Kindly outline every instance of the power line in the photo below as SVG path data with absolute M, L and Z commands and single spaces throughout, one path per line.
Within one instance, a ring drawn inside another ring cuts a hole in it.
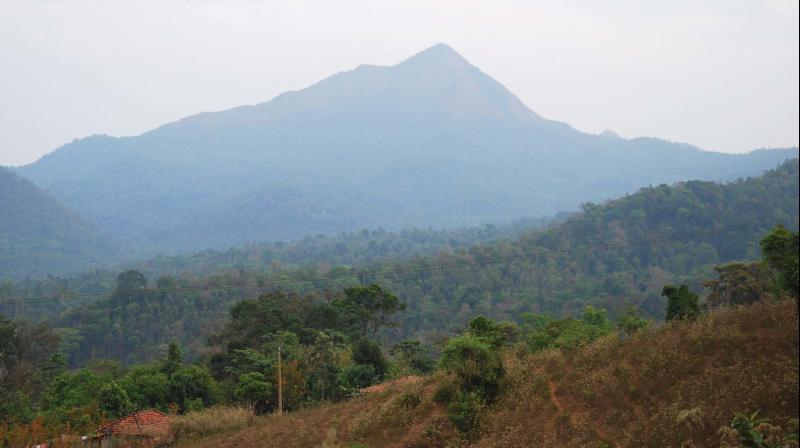
M 401 275 L 429 271 L 443 271 L 453 268 L 474 266 L 479 267 L 525 259 L 533 257 L 549 258 L 561 254 L 572 254 L 591 251 L 595 249 L 610 250 L 628 247 L 637 247 L 673 241 L 685 240 L 701 236 L 710 236 L 738 230 L 745 230 L 745 228 L 728 228 L 724 229 L 710 230 L 671 236 L 661 235 L 649 238 L 645 238 L 632 242 L 627 241 L 612 243 L 604 242 L 597 244 L 585 244 L 569 252 L 565 250 L 554 250 L 537 246 L 543 252 L 501 256 L 487 257 L 479 262 L 456 259 L 448 263 L 444 262 L 423 266 L 398 266 L 384 270 L 375 270 L 370 267 L 355 268 L 345 273 L 337 275 L 318 274 L 312 275 L 295 272 L 293 277 L 217 285 L 211 285 L 204 287 L 189 287 L 166 290 L 170 293 L 179 293 L 219 291 L 248 288 L 264 288 L 285 283 L 326 282 L 331 283 L 336 280 L 364 274 L 370 275 L 385 274 Z M 108 298 L 111 294 L 67 294 L 57 297 L 44 297 L 21 299 L 9 299 L 0 301 L 0 305 L 54 302 L 65 302 Z M 407 263 L 408 259 L 400 262 Z

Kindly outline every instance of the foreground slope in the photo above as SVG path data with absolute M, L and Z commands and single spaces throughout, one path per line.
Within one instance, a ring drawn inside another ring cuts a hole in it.
M 773 431 L 785 435 L 796 428 L 798 413 L 798 330 L 797 307 L 794 300 L 716 311 L 693 322 L 678 322 L 647 330 L 623 340 L 614 334 L 575 352 L 554 351 L 530 355 L 505 354 L 508 381 L 499 400 L 483 412 L 480 436 L 471 443 L 461 440 L 446 416 L 446 410 L 433 399 L 434 392 L 446 378 L 438 375 L 416 383 L 396 386 L 339 404 L 304 410 L 280 417 L 272 416 L 243 431 L 202 440 L 183 440 L 183 446 L 212 447 L 311 447 L 316 446 L 419 447 L 467 446 L 484 447 L 679 447 L 726 446 L 725 430 L 735 412 L 759 412 L 782 429 Z
M 84 221 L 34 184 L 4 167 L 0 167 L 0 279 L 37 275 L 75 273 L 91 268 L 95 262 L 111 260 L 115 254 L 114 246 L 99 233 L 98 229 Z
M 135 253 L 157 253 L 218 248 L 260 240 L 286 240 L 313 234 L 383 227 L 390 229 L 435 226 L 455 227 L 502 222 L 522 216 L 538 217 L 574 209 L 582 202 L 603 200 L 649 185 L 689 179 L 726 180 L 756 174 L 798 154 L 796 149 L 760 151 L 739 155 L 715 153 L 651 138 L 625 139 L 586 134 L 535 114 L 507 89 L 445 45 L 439 44 L 391 67 L 365 65 L 331 76 L 303 90 L 288 92 L 261 104 L 192 116 L 135 137 L 92 136 L 66 145 L 20 171 L 80 214 L 115 235 Z

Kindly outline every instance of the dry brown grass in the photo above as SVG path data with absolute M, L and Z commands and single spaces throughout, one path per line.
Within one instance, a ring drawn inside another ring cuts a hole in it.
M 215 434 L 241 430 L 254 424 L 258 420 L 249 409 L 242 407 L 216 406 L 200 411 L 190 412 L 186 414 L 173 417 L 170 424 L 170 439 L 183 443 L 187 441 Z
M 423 380 L 423 377 L 414 375 L 409 375 L 411 376 L 406 376 L 390 381 L 378 384 L 362 389 L 361 389 L 360 393 L 365 394 L 383 392 L 391 388 L 398 388 L 407 385 L 416 383 Z
M 556 351 L 518 357 L 509 354 L 506 358 L 508 375 L 503 396 L 483 417 L 482 436 L 471 444 L 480 447 L 701 447 L 722 445 L 719 428 L 729 424 L 734 412 L 759 410 L 784 432 L 798 417 L 798 313 L 794 302 L 766 303 L 715 312 L 695 322 L 679 322 L 651 329 L 625 340 L 609 336 L 586 348 L 568 354 Z M 433 401 L 434 390 L 445 378 L 437 375 L 416 383 L 404 384 L 338 404 L 321 406 L 278 417 L 273 415 L 239 432 L 207 438 L 192 445 L 204 447 L 348 447 L 356 443 L 370 447 L 425 448 L 467 446 L 448 421 L 443 407 Z
M 602 446 L 638 447 L 720 446 L 719 428 L 729 424 L 734 412 L 762 410 L 761 415 L 770 417 L 786 430 L 798 416 L 798 324 L 796 303 L 788 301 L 717 311 L 694 322 L 679 322 L 647 330 L 623 342 L 613 335 L 575 353 L 552 352 L 529 357 L 511 369 L 509 390 L 486 419 L 485 436 L 477 445 L 482 447 L 515 446 L 569 447 Z M 564 409 L 561 413 L 552 401 L 545 380 L 557 384 L 558 398 Z

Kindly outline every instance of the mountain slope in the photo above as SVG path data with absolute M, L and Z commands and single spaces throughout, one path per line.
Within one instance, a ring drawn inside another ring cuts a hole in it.
M 64 311 L 58 301 L 45 304 L 58 312 L 56 325 L 77 332 L 79 343 L 71 347 L 70 363 L 77 366 L 99 354 L 127 361 L 148 361 L 171 339 L 178 341 L 192 358 L 203 352 L 206 338 L 226 319 L 229 308 L 238 301 L 277 290 L 305 294 L 321 300 L 348 286 L 375 283 L 397 295 L 407 305 L 404 311 L 393 316 L 398 328 L 382 333 L 385 342 L 411 338 L 434 343 L 452 334 L 477 315 L 516 321 L 522 312 L 542 312 L 558 315 L 578 315 L 589 304 L 607 309 L 613 317 L 628 304 L 636 305 L 651 317 L 661 318 L 664 314 L 663 286 L 667 283 L 687 283 L 695 292 L 702 292 L 702 282 L 714 277 L 713 267 L 718 264 L 760 258 L 758 242 L 776 223 L 798 229 L 799 161 L 795 159 L 760 177 L 724 184 L 697 181 L 649 188 L 602 205 L 587 205 L 583 212 L 550 229 L 534 232 L 519 238 L 410 258 L 352 267 L 327 265 L 290 268 L 279 266 L 255 272 L 229 267 L 202 278 L 159 279 L 151 292 L 133 308 L 126 300 L 102 299 Z M 74 284 L 74 291 L 83 292 L 100 282 L 90 277 Z M 21 291 L 14 297 L 38 297 Z M 71 293 L 60 288 L 56 297 Z M 47 310 L 36 310 L 36 316 L 46 315 Z M 151 286 L 159 273 L 150 274 Z
M 796 305 L 792 300 L 717 311 L 694 322 L 681 322 L 646 330 L 624 340 L 613 334 L 585 348 L 570 352 L 554 351 L 531 355 L 505 353 L 508 380 L 497 402 L 481 412 L 479 436 L 473 442 L 462 439 L 447 417 L 447 409 L 435 400 L 435 393 L 448 379 L 440 374 L 415 383 L 391 386 L 379 393 L 370 393 L 342 403 L 327 405 L 259 420 L 250 428 L 200 440 L 186 440 L 177 446 L 208 447 L 306 447 L 310 446 L 427 447 L 613 447 L 742 446 L 729 439 L 729 425 L 735 413 L 760 411 L 759 416 L 772 418 L 771 434 L 781 437 L 796 429 L 798 414 L 798 325 Z
M 26 179 L 5 168 L 0 167 L 0 279 L 34 275 L 74 273 L 89 269 L 95 262 L 113 259 L 115 248 L 109 241 L 99 234 L 99 230 L 85 222 L 45 192 Z
M 628 140 L 580 133 L 567 125 L 539 117 L 501 85 L 441 43 L 391 67 L 364 66 L 326 78 L 304 90 L 287 92 L 265 103 L 192 116 L 135 137 L 95 136 L 73 142 L 19 170 L 80 214 L 126 243 L 129 251 L 149 254 L 225 247 L 251 241 L 292 239 L 311 234 L 383 227 L 389 229 L 435 226 L 464 226 L 505 221 L 522 216 L 539 217 L 629 192 L 642 186 L 691 179 L 728 180 L 758 173 L 798 154 L 796 149 L 761 151 L 740 155 L 705 152 L 691 146 L 647 138 Z

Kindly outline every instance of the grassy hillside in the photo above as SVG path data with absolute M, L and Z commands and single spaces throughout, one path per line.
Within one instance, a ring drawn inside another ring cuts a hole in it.
M 499 399 L 481 413 L 478 436 L 471 442 L 463 439 L 447 418 L 445 407 L 435 401 L 435 392 L 450 380 L 442 374 L 365 395 L 337 405 L 328 405 L 258 420 L 247 429 L 201 440 L 184 438 L 178 445 L 201 447 L 418 447 L 472 446 L 477 447 L 680 447 L 737 446 L 727 428 L 735 412 L 755 412 L 772 419 L 770 433 L 782 436 L 796 430 L 798 415 L 798 330 L 797 307 L 795 301 L 783 301 L 715 311 L 694 322 L 683 321 L 641 331 L 625 340 L 614 334 L 573 352 L 550 351 L 529 355 L 508 350 L 504 356 L 508 376 Z

